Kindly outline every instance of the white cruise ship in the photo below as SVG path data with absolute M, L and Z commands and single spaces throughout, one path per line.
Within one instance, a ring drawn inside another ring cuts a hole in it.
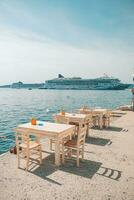
M 62 89 L 66 90 L 70 89 L 77 90 L 118 90 L 125 89 L 129 87 L 129 84 L 120 83 L 122 82 L 119 79 L 107 76 L 108 75 L 104 75 L 103 77 L 92 79 L 85 79 L 78 77 L 66 78 L 62 75 L 60 74 L 59 73 L 58 78 L 56 78 L 49 80 L 46 81 L 44 87 L 40 88 L 41 89 L 57 89 L 62 90 Z

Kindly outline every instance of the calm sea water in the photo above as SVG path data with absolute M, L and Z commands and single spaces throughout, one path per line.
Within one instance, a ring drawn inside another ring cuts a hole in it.
M 130 104 L 131 100 L 131 93 L 129 90 L 119 91 L 96 91 L 68 90 L 40 90 L 12 89 L 0 89 L 0 135 L 5 135 L 7 138 L 0 138 L 0 153 L 3 153 L 9 150 L 13 146 L 15 141 L 14 136 L 13 128 L 20 124 L 25 122 L 29 122 L 32 117 L 42 120 L 51 121 L 53 114 L 59 112 L 63 107 L 67 111 L 74 111 L 84 105 L 91 107 L 95 107 L 110 108 L 114 109 L 121 105 L 126 104 Z

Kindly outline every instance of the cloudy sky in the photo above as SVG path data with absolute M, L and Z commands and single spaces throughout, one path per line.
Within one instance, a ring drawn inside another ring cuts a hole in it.
M 59 72 L 67 77 L 72 76 L 81 76 L 87 78 L 92 78 L 101 76 L 105 73 L 111 76 L 117 77 L 126 82 L 131 82 L 131 74 L 133 73 L 134 63 L 134 0 L 22 0 L 0 0 L 0 85 L 18 81 L 22 81 L 27 83 L 40 82 L 56 77 Z

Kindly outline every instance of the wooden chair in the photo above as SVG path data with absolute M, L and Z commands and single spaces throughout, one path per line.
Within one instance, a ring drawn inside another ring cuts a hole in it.
M 99 126 L 97 127 L 100 127 L 101 126 L 100 121 L 100 114 L 95 113 L 92 115 L 93 127 Z
M 100 127 L 104 127 L 108 128 L 110 125 L 111 111 L 107 111 L 107 113 L 102 116 L 101 115 L 100 113 L 95 112 L 93 115 L 93 122 L 94 128 L 96 126 Z M 102 120 L 99 119 L 102 118 Z
M 99 127 L 101 126 L 100 116 L 101 114 L 100 113 L 95 111 L 91 109 L 83 109 L 79 112 L 82 114 L 90 114 L 92 117 L 92 122 L 91 121 L 90 126 L 92 124 L 92 127 L 100 126 Z
M 103 127 L 109 128 L 108 127 L 110 126 L 111 116 L 111 111 L 107 111 L 107 112 L 103 117 Z
M 76 155 L 77 159 L 77 165 L 79 168 L 79 156 L 81 155 L 83 160 L 84 156 L 84 147 L 85 143 L 86 131 L 87 129 L 85 125 L 84 127 L 80 127 L 79 132 L 77 138 L 70 140 L 69 140 L 65 143 L 62 145 L 62 161 L 63 165 L 65 161 L 65 156 L 66 154 L 72 156 L 73 154 Z
M 19 169 L 20 165 L 20 158 L 22 158 L 26 160 L 26 171 L 28 171 L 29 163 L 30 159 L 32 154 L 36 156 L 38 156 L 38 158 L 40 158 L 39 162 L 41 165 L 42 161 L 42 150 L 40 142 L 40 138 L 36 137 L 34 141 L 31 137 L 31 135 L 28 135 L 23 133 L 19 134 L 21 133 L 17 134 L 16 135 L 16 139 L 17 155 L 17 164 Z
M 86 114 L 85 126 L 86 125 L 87 126 L 87 130 L 86 137 L 90 136 L 89 135 L 89 130 L 93 127 L 93 123 L 92 114 Z
M 61 115 L 62 116 L 58 115 L 54 115 L 53 118 L 55 123 L 65 124 L 69 124 L 69 118 L 66 117 Z M 55 140 L 54 139 L 50 139 L 50 150 L 53 150 L 53 145 L 55 142 Z M 63 142 L 65 141 L 61 141 L 61 143 Z M 63 139 L 66 140 L 66 139 L 67 138 Z
M 95 119 L 96 117 L 97 116 L 94 117 L 93 111 L 90 109 L 82 109 L 80 112 L 80 114 L 86 114 L 87 115 L 86 118 L 87 123 L 86 121 L 87 129 L 87 133 L 86 135 L 88 138 L 89 134 L 89 130 L 93 127 L 95 123 L 94 120 L 97 120 Z

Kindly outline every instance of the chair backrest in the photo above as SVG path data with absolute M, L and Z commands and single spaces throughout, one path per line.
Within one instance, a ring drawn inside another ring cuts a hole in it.
M 92 113 L 88 114 L 86 114 L 86 119 L 85 119 L 87 123 L 91 121 L 92 121 Z
M 92 114 L 93 111 L 90 109 L 81 109 L 80 112 L 80 114 Z
M 69 118 L 65 116 L 61 116 L 63 115 L 59 116 L 61 115 L 55 115 L 53 118 L 56 123 L 67 124 L 69 124 Z
M 92 116 L 95 117 L 101 117 L 99 116 L 104 115 L 100 112 L 98 111 L 94 111 L 93 109 L 92 114 Z
M 28 146 L 31 139 L 30 138 L 27 134 L 23 133 L 17 133 L 16 136 L 16 143 L 19 147 L 19 144 L 23 144 L 22 143 L 27 145 Z
M 111 112 L 112 114 L 111 110 L 108 110 L 104 116 L 105 117 L 110 118 L 111 116 Z
M 89 107 L 88 106 L 84 106 L 80 108 L 83 110 L 89 109 Z
M 86 126 L 83 126 L 79 128 L 79 130 L 77 140 L 77 147 L 82 146 L 80 145 L 84 145 L 85 141 L 86 134 L 87 128 Z
M 88 114 L 87 113 L 86 118 L 85 120 L 87 125 L 91 128 L 93 125 L 93 114 Z
M 21 133 L 17 133 L 16 136 L 16 142 L 18 145 L 22 143 L 27 145 L 28 146 L 29 146 L 29 142 L 33 140 L 34 140 L 38 143 L 40 143 L 40 137 L 35 136 L 31 134 Z

